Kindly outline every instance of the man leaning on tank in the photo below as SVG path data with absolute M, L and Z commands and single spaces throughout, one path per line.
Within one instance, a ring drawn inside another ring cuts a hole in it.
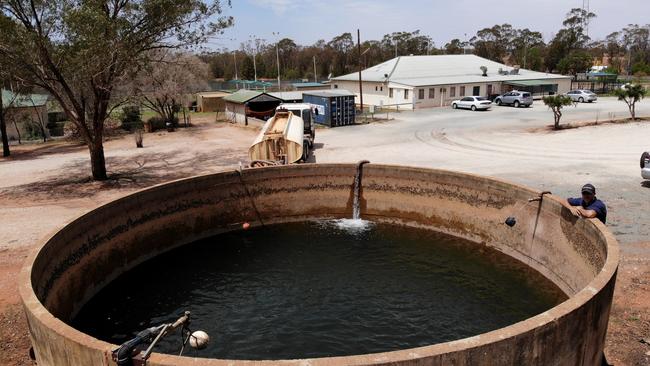
M 586 183 L 581 190 L 581 198 L 569 198 L 564 202 L 564 206 L 572 212 L 572 214 L 578 217 L 589 218 L 597 218 L 604 224 L 606 223 L 607 209 L 605 203 L 596 198 L 596 189 L 592 184 Z

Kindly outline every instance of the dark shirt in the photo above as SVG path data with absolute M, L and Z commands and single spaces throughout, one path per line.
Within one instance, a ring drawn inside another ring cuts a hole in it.
M 568 198 L 567 200 L 570 205 L 575 206 L 580 206 L 587 210 L 591 210 L 595 211 L 597 215 L 596 217 L 604 224 L 606 223 L 607 210 L 606 206 L 602 201 L 598 199 L 594 199 L 591 203 L 587 204 L 582 198 Z

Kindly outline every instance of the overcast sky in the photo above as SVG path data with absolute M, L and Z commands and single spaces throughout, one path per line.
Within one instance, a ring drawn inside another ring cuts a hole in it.
M 508 22 L 517 28 L 528 28 L 541 32 L 547 41 L 559 29 L 566 13 L 573 7 L 581 7 L 584 0 L 499 0 L 495 1 L 463 0 L 232 0 L 232 6 L 225 13 L 234 17 L 235 26 L 226 31 L 224 35 L 208 44 L 210 48 L 238 48 L 240 43 L 254 36 L 274 43 L 278 38 L 271 32 L 279 32 L 281 37 L 291 38 L 301 45 L 310 45 L 320 39 L 328 41 L 335 36 L 345 32 L 356 34 L 356 29 L 360 27 L 362 39 L 379 39 L 385 34 L 397 31 L 413 31 L 418 29 L 424 34 L 431 36 L 437 47 L 442 46 L 452 38 L 464 39 L 465 32 L 469 39 L 478 29 Z M 590 0 L 590 9 L 598 15 L 592 22 L 589 29 L 591 37 L 598 39 L 631 23 L 645 24 L 650 23 L 650 0 Z

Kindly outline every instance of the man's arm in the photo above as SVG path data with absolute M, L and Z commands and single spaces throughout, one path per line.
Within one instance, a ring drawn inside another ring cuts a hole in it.
M 573 206 L 570 201 L 572 200 L 570 199 L 565 200 L 561 201 L 563 206 L 567 208 L 574 216 L 578 217 L 582 216 L 580 212 L 579 213 L 579 209 L 581 209 L 581 206 Z
M 597 213 L 595 210 L 587 209 L 584 208 L 579 206 L 580 207 L 575 207 L 580 216 L 584 217 L 585 218 L 593 218 L 597 217 Z

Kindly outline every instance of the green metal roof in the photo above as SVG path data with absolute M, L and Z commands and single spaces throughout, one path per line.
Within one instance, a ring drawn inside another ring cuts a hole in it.
M 548 85 L 552 85 L 557 84 L 557 80 L 553 81 L 553 80 L 519 80 L 515 81 L 504 81 L 504 83 L 512 85 L 521 86 L 535 86 Z
M 243 89 L 234 93 L 223 98 L 224 101 L 235 103 L 242 104 L 246 103 L 254 99 L 258 102 L 273 101 L 281 101 L 281 99 L 277 97 L 261 91 L 247 90 Z
M 224 101 L 238 103 L 242 104 L 264 93 L 260 91 L 246 90 L 240 90 L 236 92 L 223 98 Z
M 17 94 L 12 92 L 8 90 L 2 89 L 1 93 L 2 95 L 2 103 L 3 107 L 15 107 L 22 108 L 27 107 L 42 106 L 46 105 L 48 97 L 47 95 L 39 94 Z

